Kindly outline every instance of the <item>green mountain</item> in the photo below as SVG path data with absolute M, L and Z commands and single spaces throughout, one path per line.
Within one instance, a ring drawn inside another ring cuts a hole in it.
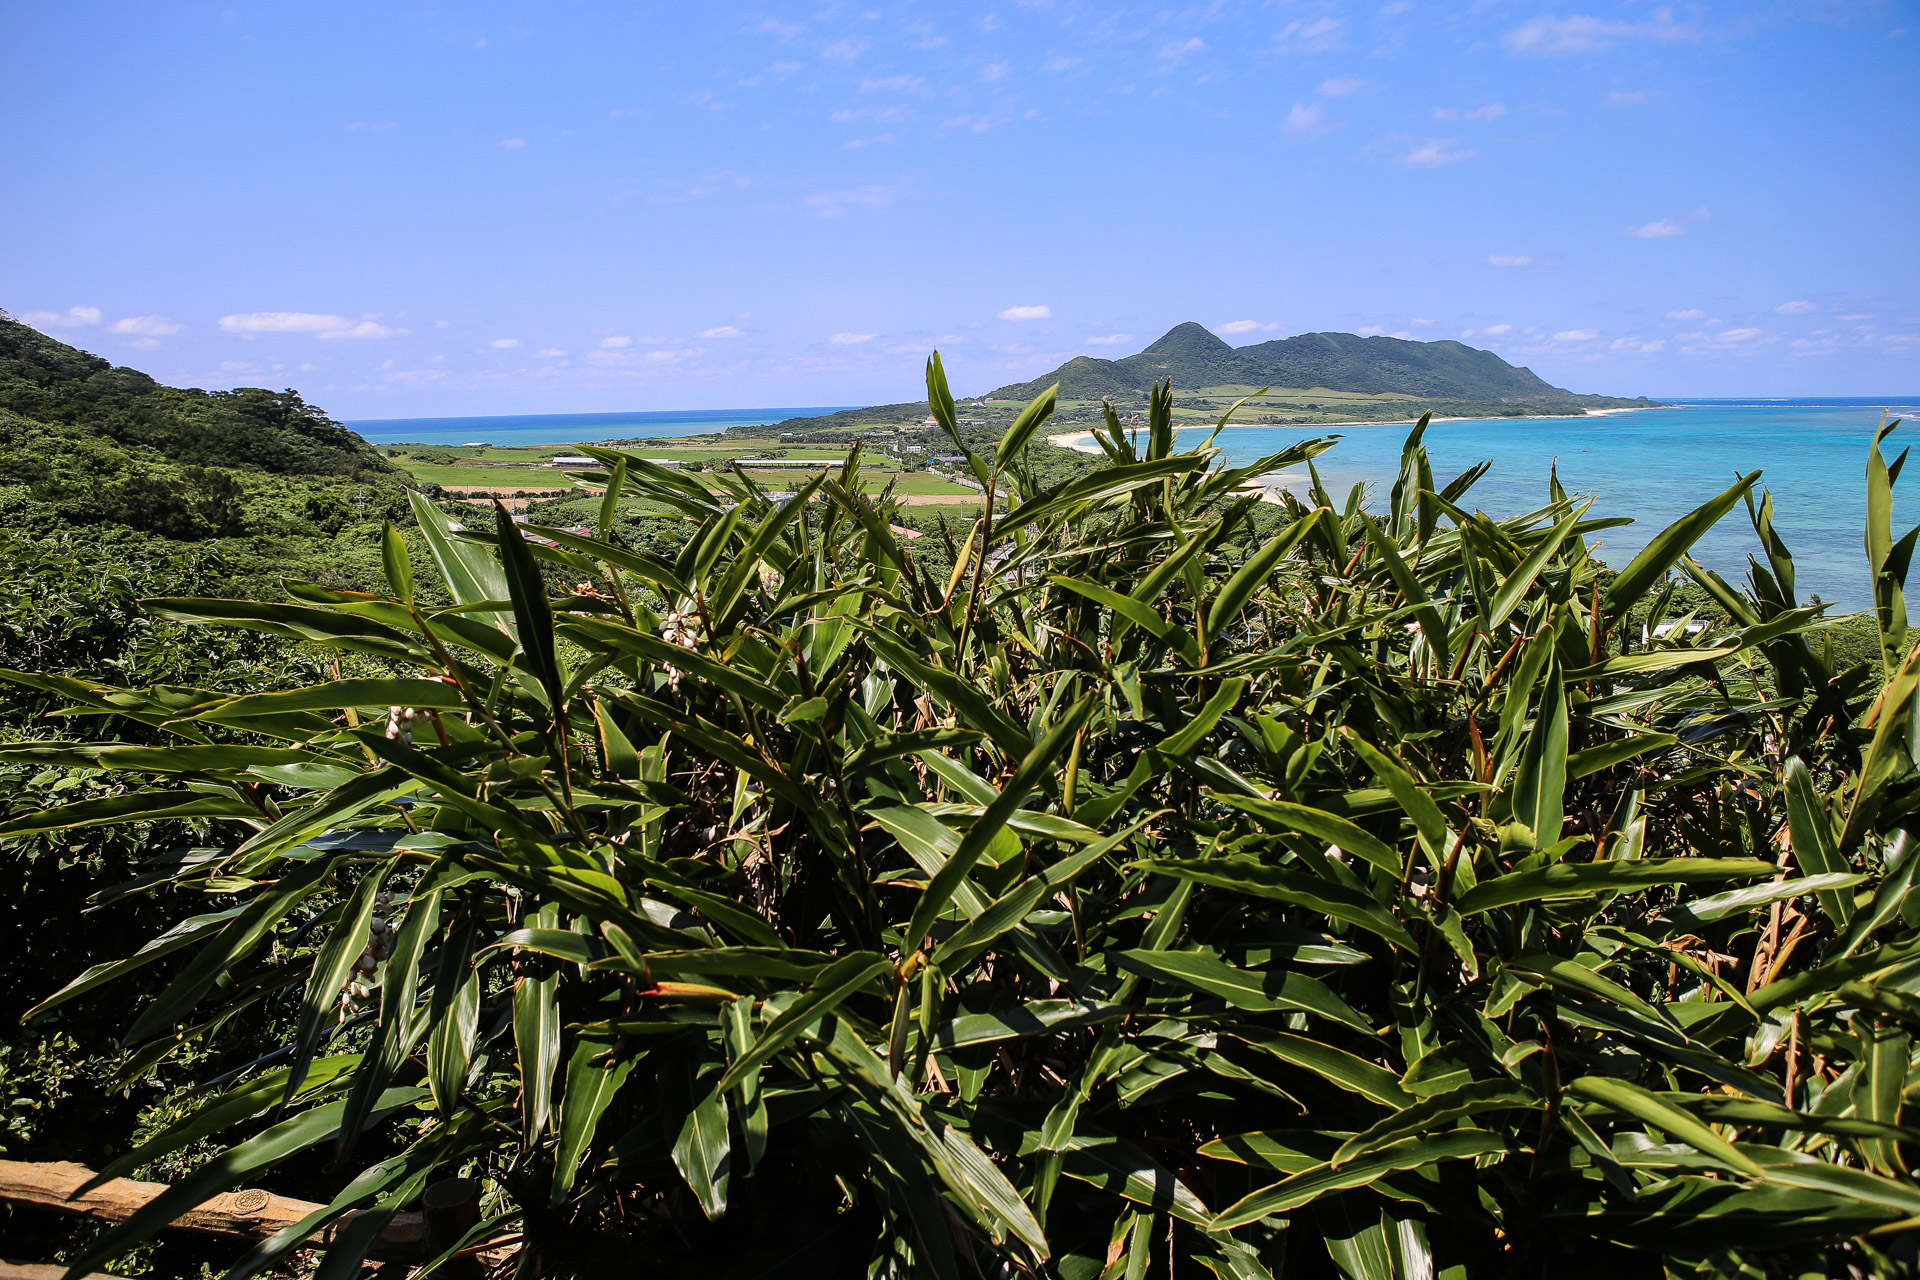
M 270 578 L 281 573 L 358 583 L 378 572 L 378 521 L 407 519 L 406 473 L 294 392 L 249 388 L 221 391 L 175 388 L 49 337 L 0 313 L 0 535 L 30 539 L 82 537 L 95 549 L 90 554 L 112 558 L 145 547 L 162 554 L 171 543 L 214 542 L 232 580 Z
M 1142 394 L 1154 382 L 1170 376 L 1177 394 L 1229 386 L 1319 389 L 1366 395 L 1403 395 L 1454 406 L 1478 405 L 1536 411 L 1641 405 L 1648 401 L 1578 394 L 1551 385 L 1526 368 L 1516 368 L 1493 353 L 1450 340 L 1426 342 L 1338 333 L 1312 333 L 1235 348 L 1196 322 L 1181 323 L 1137 355 L 1116 360 L 1076 357 L 1047 375 L 990 392 L 989 399 L 1027 400 L 1058 381 L 1063 400 L 1127 399 Z
M 284 475 L 385 475 L 396 470 L 358 435 L 336 424 L 294 392 L 249 388 L 212 392 L 163 386 L 144 372 L 119 366 L 50 337 L 0 312 L 0 410 L 51 427 L 65 428 L 60 434 L 109 441 L 123 449 L 177 464 L 233 468 Z

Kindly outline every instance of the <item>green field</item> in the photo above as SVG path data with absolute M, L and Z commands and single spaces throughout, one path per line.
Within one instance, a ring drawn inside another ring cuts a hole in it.
M 572 483 L 563 470 L 553 468 L 513 467 L 468 465 L 439 466 L 400 459 L 399 463 L 417 480 L 450 488 L 475 487 L 507 487 L 533 489 L 557 489 L 572 488 Z

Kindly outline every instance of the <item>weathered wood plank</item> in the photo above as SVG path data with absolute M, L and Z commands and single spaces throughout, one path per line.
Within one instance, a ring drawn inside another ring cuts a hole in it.
M 0 1260 L 0 1280 L 63 1280 L 68 1268 L 60 1264 L 38 1264 Z M 84 1280 L 123 1280 L 123 1278 L 97 1272 L 87 1274 Z

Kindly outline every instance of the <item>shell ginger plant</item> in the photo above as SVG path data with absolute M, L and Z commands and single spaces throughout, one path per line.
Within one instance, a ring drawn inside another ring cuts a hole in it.
M 91 1269 L 208 1195 L 298 1167 L 330 1188 L 325 1209 L 245 1253 L 227 1275 L 245 1277 L 324 1239 L 323 1277 L 355 1276 L 381 1225 L 443 1177 L 479 1178 L 486 1216 L 417 1275 L 494 1240 L 515 1276 L 1174 1277 L 1652 1275 L 1910 1274 L 1920 1210 L 1906 1106 L 1920 1021 L 1919 649 L 1908 642 L 1902 591 L 1913 535 L 1890 537 L 1891 466 L 1870 455 L 1868 544 L 1881 645 L 1873 668 L 1832 669 L 1755 472 L 1666 530 L 1617 573 L 1593 559 L 1588 537 L 1613 524 L 1555 486 L 1540 510 L 1497 519 L 1465 505 L 1483 467 L 1438 484 L 1415 428 L 1384 512 L 1327 494 L 1311 461 L 1331 439 L 1227 468 L 1212 437 L 1178 450 L 1166 387 L 1137 439 L 1108 412 L 1099 467 L 1049 487 L 1029 470 L 1026 447 L 1055 405 L 1042 394 L 986 453 L 960 433 L 937 356 L 929 365 L 929 406 L 993 501 L 938 566 L 895 531 L 893 493 L 866 494 L 857 451 L 789 496 L 764 493 L 745 475 L 685 476 L 611 449 L 578 482 L 605 494 L 598 536 L 513 523 L 468 530 L 416 497 L 427 567 L 389 530 L 385 595 L 287 583 L 287 601 L 152 600 L 158 618 L 291 636 L 385 673 L 242 697 L 6 673 L 71 698 L 77 711 L 164 730 L 172 746 L 44 741 L 6 757 L 143 775 L 152 785 L 11 822 L 7 834 L 195 814 L 223 837 L 138 888 L 207 898 L 205 912 L 46 999 L 41 1019 L 146 965 L 172 976 L 129 1015 L 125 1045 L 145 1065 L 242 1017 L 284 1020 L 285 1048 L 208 1086 L 197 1109 L 100 1172 L 110 1177 L 209 1138 L 223 1150 L 75 1262 Z M 1744 503 L 1762 549 L 1740 589 L 1689 558 L 1700 534 Z M 685 533 L 671 562 L 623 543 L 615 513 L 633 502 Z M 1274 504 L 1249 486 L 1301 466 L 1308 483 Z M 1704 630 L 1665 626 L 1686 594 L 1711 602 Z M 414 584 L 430 571 L 454 603 L 428 608 Z

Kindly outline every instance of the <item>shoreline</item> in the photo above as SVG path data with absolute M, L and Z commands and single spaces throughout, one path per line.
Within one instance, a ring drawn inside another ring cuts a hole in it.
M 1650 405 L 1587 410 L 1577 415 L 1544 415 L 1528 418 L 1461 416 L 1432 418 L 1429 423 L 1508 421 L 1574 421 L 1677 406 L 1666 405 L 1656 406 Z M 1246 423 L 1228 425 L 1221 430 L 1297 428 L 1307 431 L 1338 427 L 1412 426 L 1418 418 L 1411 419 L 1348 421 L 1306 424 Z M 1046 439 L 1055 445 L 1094 455 L 1102 453 L 1089 430 L 1049 435 Z M 1176 427 L 1176 431 L 1202 429 L 1198 426 Z

